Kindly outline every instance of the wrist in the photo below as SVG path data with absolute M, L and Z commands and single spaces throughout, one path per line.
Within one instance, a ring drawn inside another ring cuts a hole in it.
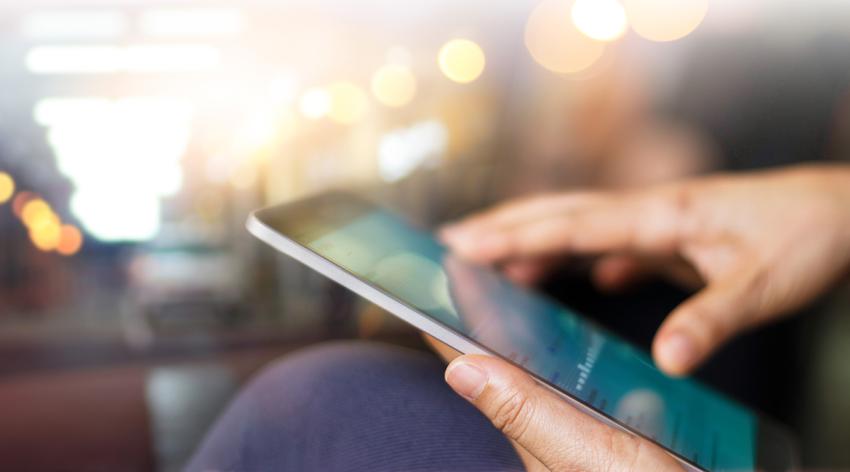
M 850 164 L 831 164 L 811 164 L 800 167 L 802 177 L 808 181 L 810 192 L 824 196 L 823 200 L 829 206 L 826 215 L 831 215 L 825 223 L 832 227 L 839 238 L 838 254 L 836 254 L 836 260 L 843 264 L 843 274 L 850 279 Z

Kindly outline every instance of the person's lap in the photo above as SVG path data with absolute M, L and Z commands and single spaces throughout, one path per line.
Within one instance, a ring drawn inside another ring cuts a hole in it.
M 486 418 L 449 388 L 443 380 L 444 364 L 432 355 L 396 347 L 362 343 L 335 343 L 309 349 L 288 357 L 264 371 L 243 390 L 217 422 L 188 466 L 189 471 L 347 470 L 392 471 L 523 471 L 519 457 L 508 441 Z

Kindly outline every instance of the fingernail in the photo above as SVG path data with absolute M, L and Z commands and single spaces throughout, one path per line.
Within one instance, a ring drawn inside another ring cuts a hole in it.
M 458 362 L 450 365 L 445 374 L 445 379 L 452 389 L 460 395 L 470 400 L 475 400 L 483 391 L 488 381 L 488 377 L 485 371 L 477 366 L 466 362 Z
M 698 352 L 695 344 L 691 337 L 679 331 L 675 331 L 667 336 L 659 347 L 659 356 L 663 364 L 672 368 L 678 372 L 683 372 L 690 368 L 697 359 Z

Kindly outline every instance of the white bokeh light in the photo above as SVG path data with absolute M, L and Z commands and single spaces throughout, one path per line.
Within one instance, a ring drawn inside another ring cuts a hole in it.
M 437 163 L 447 149 L 449 138 L 448 130 L 442 122 L 434 120 L 429 120 L 414 125 L 409 128 L 400 129 L 389 132 L 380 139 L 378 154 L 378 166 L 381 177 L 386 181 L 392 182 L 402 179 L 424 165 Z
M 628 26 L 627 16 L 623 5 L 616 0 L 576 0 L 571 10 L 571 15 L 573 22 L 577 29 L 590 38 L 601 41 L 612 41 L 622 37 Z
M 325 88 L 314 87 L 305 91 L 301 97 L 299 107 L 302 114 L 309 119 L 319 119 L 325 116 L 330 112 L 331 106 L 331 97 L 329 93 Z

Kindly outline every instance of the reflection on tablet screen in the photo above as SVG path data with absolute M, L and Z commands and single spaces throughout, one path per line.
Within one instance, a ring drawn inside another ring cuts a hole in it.
M 324 257 L 374 284 L 398 299 L 472 339 L 612 418 L 703 467 L 712 470 L 753 469 L 755 460 L 756 417 L 745 409 L 690 380 L 669 378 L 657 369 L 647 355 L 549 299 L 516 286 L 490 270 L 465 263 L 452 256 L 426 232 L 417 230 L 390 213 L 376 209 L 359 215 L 346 223 L 303 243 Z

